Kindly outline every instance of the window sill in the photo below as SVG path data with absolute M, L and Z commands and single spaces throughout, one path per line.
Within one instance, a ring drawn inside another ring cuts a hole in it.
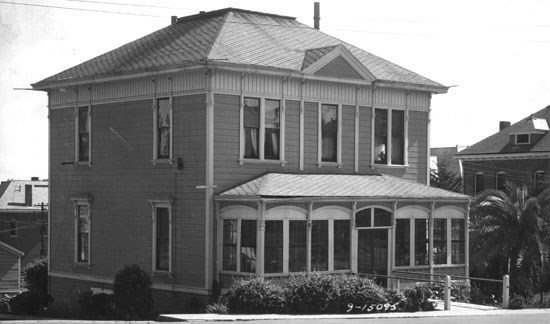
M 172 278 L 172 272 L 171 272 L 167 270 L 154 270 L 153 273 L 153 277 L 157 277 L 157 276 L 161 277 L 165 277 Z
M 432 266 L 435 268 L 439 268 L 456 267 L 464 267 L 467 265 L 463 264 L 437 264 Z
M 91 263 L 76 261 L 78 262 L 74 262 L 73 267 L 76 268 L 85 268 L 90 269 L 92 268 L 92 264 Z
M 173 159 L 154 159 L 151 161 L 153 165 L 162 164 L 168 164 L 172 165 L 174 161 Z
M 75 167 L 82 166 L 86 166 L 91 167 L 92 165 L 91 161 L 86 162 L 84 161 L 75 161 L 74 163 Z
M 373 163 L 375 164 L 371 164 L 371 168 L 377 168 L 394 169 L 401 169 L 408 168 L 409 166 L 408 164 L 404 165 L 384 164 L 379 164 Z
M 342 168 L 343 164 L 344 163 L 334 162 L 326 162 L 322 161 L 317 163 L 318 168 L 327 167 L 333 167 Z
M 284 167 L 286 165 L 287 161 L 279 160 L 259 159 L 253 159 L 243 158 L 239 159 L 239 165 L 248 164 L 278 164 Z

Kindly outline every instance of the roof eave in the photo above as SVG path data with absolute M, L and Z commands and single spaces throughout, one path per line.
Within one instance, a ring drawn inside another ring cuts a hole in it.
M 550 151 L 545 152 L 534 152 L 512 153 L 491 153 L 469 154 L 456 154 L 452 157 L 455 159 L 468 160 L 497 160 L 528 159 L 539 159 L 550 158 Z
M 375 201 L 379 202 L 383 201 L 396 202 L 433 202 L 458 203 L 465 203 L 470 201 L 471 197 L 467 196 L 461 197 L 424 197 L 420 198 L 416 197 L 389 197 L 385 196 L 375 197 L 349 196 L 344 197 L 334 196 L 329 197 L 311 196 L 283 197 L 265 197 L 254 195 L 214 195 L 214 200 L 219 202 L 223 201 L 227 202 L 234 201 L 255 201 L 278 202 L 284 201 L 287 202 L 302 202 L 307 201 L 330 202 Z

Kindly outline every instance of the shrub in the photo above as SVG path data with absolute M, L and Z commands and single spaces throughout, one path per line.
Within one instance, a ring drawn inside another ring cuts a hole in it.
M 524 296 L 515 294 L 510 300 L 509 305 L 510 310 L 511 309 L 521 309 L 528 308 L 533 302 L 532 298 L 528 296 Z
M 22 315 L 25 314 L 29 315 L 33 315 L 37 314 L 40 310 L 42 295 L 35 291 L 26 291 L 10 299 L 9 304 L 10 304 L 11 312 L 14 314 Z
M 5 293 L 7 294 L 0 294 L 0 313 L 10 313 L 11 311 L 10 305 L 10 301 L 14 296 L 15 295 L 11 294 Z
M 385 290 L 376 284 L 373 280 L 355 275 L 338 275 L 333 277 L 334 282 L 328 309 L 331 313 L 345 313 L 349 310 L 348 305 L 360 306 L 384 304 L 388 302 Z M 353 311 L 361 311 L 361 309 L 356 309 Z
M 329 275 L 324 275 L 314 272 L 309 274 L 293 276 L 286 280 L 285 285 L 285 300 L 287 307 L 287 311 L 291 313 L 300 313 L 304 314 L 321 313 L 325 312 L 331 300 L 334 282 L 334 278 Z
M 404 297 L 405 297 L 403 310 L 408 312 L 425 311 L 431 311 L 435 309 L 435 304 L 429 300 L 433 293 L 429 287 L 422 285 L 417 285 L 416 287 L 407 289 L 404 292 Z
M 25 267 L 22 272 L 24 277 L 25 282 L 25 286 L 29 291 L 33 291 L 41 293 L 47 296 L 48 282 L 48 268 L 46 259 L 36 259 Z
M 219 301 L 221 302 L 210 303 L 212 304 L 207 305 L 205 309 L 206 313 L 219 314 L 228 314 L 228 307 L 226 303 Z
M 91 291 L 87 291 L 80 294 L 79 297 L 79 302 L 82 315 L 87 319 L 112 319 L 115 317 L 115 313 L 113 296 L 108 294 L 103 293 L 95 294 Z
M 457 302 L 461 302 L 470 303 L 470 289 L 467 285 L 460 282 L 452 281 L 451 284 L 451 295 Z M 432 298 L 441 299 L 442 301 L 445 297 L 445 287 L 444 283 L 432 283 L 429 287 L 433 292 Z
M 229 291 L 226 296 L 228 302 L 228 306 L 231 313 L 245 313 L 256 314 L 279 313 L 284 309 L 285 301 L 283 288 L 279 285 L 271 281 L 260 278 L 252 278 L 250 279 L 239 279 L 234 281 Z
M 137 265 L 124 266 L 115 276 L 113 284 L 113 296 L 116 314 L 126 320 L 138 320 L 149 319 L 152 315 L 153 306 L 152 287 L 152 282 L 150 276 Z

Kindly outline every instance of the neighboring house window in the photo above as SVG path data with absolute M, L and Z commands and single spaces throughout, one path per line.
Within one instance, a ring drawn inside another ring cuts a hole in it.
M 433 236 L 434 234 L 433 243 L 433 256 L 434 264 L 447 264 L 447 219 L 441 218 L 437 218 L 439 219 L 434 219 L 434 223 Z
M 476 195 L 483 191 L 484 189 L 484 173 L 482 172 L 478 172 L 474 174 L 474 194 Z
M 76 220 L 75 224 L 76 228 L 76 263 L 90 263 L 91 239 L 91 221 L 90 204 L 87 202 L 80 201 L 76 203 Z
M 545 181 L 545 172 L 541 170 L 540 170 L 533 172 L 533 187 L 535 194 L 539 194 L 541 192 L 545 189 L 547 185 Z
M 338 113 L 338 105 L 330 105 L 323 104 L 321 107 L 321 162 L 338 162 L 338 126 L 339 122 Z
M 283 272 L 283 221 L 280 221 L 265 221 L 265 239 L 264 258 L 265 256 L 264 269 L 265 273 L 279 273 Z
M 451 219 L 451 264 L 465 264 L 465 219 Z
M 350 269 L 350 220 L 334 220 L 334 270 L 343 270 Z
M 324 271 L 328 270 L 328 220 L 316 220 L 312 221 L 311 240 L 311 271 Z
M 282 144 L 281 141 L 281 123 L 282 119 L 281 112 L 281 100 L 276 100 L 245 97 L 243 100 L 243 134 L 244 138 L 243 143 L 244 147 L 242 155 L 243 159 L 272 160 L 281 161 Z
M 519 145 L 524 144 L 530 144 L 530 134 L 515 134 L 515 144 Z
M 172 105 L 171 98 L 160 98 L 156 100 L 154 112 L 154 161 L 163 160 L 171 161 L 172 157 L 172 147 L 173 143 L 172 132 Z
M 77 107 L 77 127 L 76 150 L 76 156 L 77 162 L 90 162 L 91 148 L 91 125 L 90 106 Z
M 18 229 L 18 225 L 17 220 L 13 219 L 12 219 L 10 223 L 10 230 L 9 232 L 11 237 L 15 237 L 19 236 Z
M 395 240 L 395 266 L 410 266 L 410 225 L 411 223 L 410 219 L 396 219 Z
M 506 173 L 504 172 L 497 172 L 496 175 L 495 182 L 495 186 L 496 190 L 498 190 L 503 191 L 505 188 L 506 177 Z
M 307 270 L 307 225 L 307 221 L 303 220 L 290 220 L 289 223 L 289 272 L 302 272 Z
M 172 210 L 170 202 L 161 201 L 159 202 L 152 202 L 153 216 L 153 257 L 152 255 L 153 263 L 153 271 L 171 272 L 172 268 L 171 264 L 172 256 L 171 249 L 172 251 Z
M 399 110 L 375 109 L 374 128 L 374 164 L 391 165 L 405 165 L 405 144 L 406 138 L 405 115 L 405 111 Z

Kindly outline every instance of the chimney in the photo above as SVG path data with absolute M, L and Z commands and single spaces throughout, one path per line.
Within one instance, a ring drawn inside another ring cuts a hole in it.
M 39 181 L 39 177 L 31 177 L 31 181 Z
M 320 29 L 320 3 L 318 2 L 314 2 L 314 28 L 318 30 Z
M 171 24 L 173 24 L 177 22 L 178 18 L 177 16 L 171 16 Z
M 499 131 L 501 131 L 506 128 L 508 128 L 511 124 L 511 122 L 507 121 L 500 121 L 499 124 Z
M 25 185 L 25 206 L 32 206 L 33 202 L 32 201 L 33 196 L 32 189 L 33 185 Z

